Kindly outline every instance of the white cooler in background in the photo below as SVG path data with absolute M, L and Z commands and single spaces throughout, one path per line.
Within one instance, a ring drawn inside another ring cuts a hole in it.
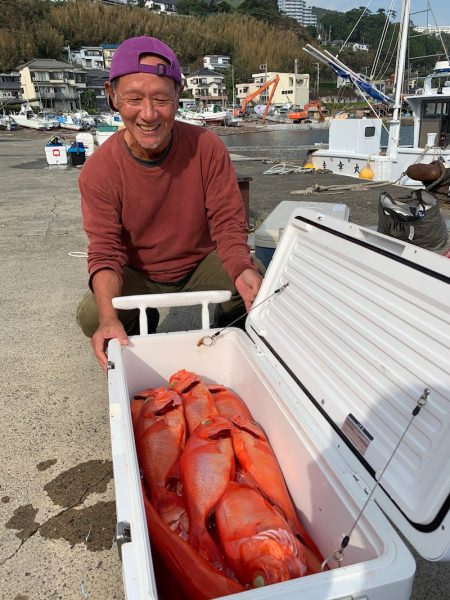
M 129 405 L 132 395 L 145 388 L 166 385 L 170 375 L 182 368 L 196 372 L 207 381 L 227 385 L 243 398 L 256 421 L 263 427 L 275 452 L 301 519 L 325 558 L 338 551 L 344 536 L 352 532 L 339 569 L 333 560 L 329 571 L 228 597 L 249 599 L 354 600 L 407 600 L 410 596 L 416 564 L 390 520 L 424 558 L 434 561 L 450 560 L 450 522 L 449 507 L 450 473 L 449 397 L 450 383 L 450 260 L 341 219 L 299 208 L 291 215 L 246 323 L 247 334 L 235 328 L 225 329 L 210 346 L 198 345 L 199 338 L 219 330 L 209 330 L 207 302 L 213 298 L 214 292 L 144 296 L 114 299 L 115 307 L 139 307 L 144 324 L 146 307 L 176 306 L 203 302 L 203 330 L 133 336 L 126 347 L 113 340 L 108 345 L 110 419 L 117 515 L 124 583 L 128 600 L 157 599 L 155 577 L 148 537 Z M 425 403 L 411 422 L 412 414 L 421 403 Z M 365 505 L 382 473 L 379 484 Z
M 45 146 L 46 158 L 48 165 L 67 165 L 68 161 L 67 156 L 67 148 L 63 145 L 59 146 L 55 145 Z
M 267 267 L 272 258 L 282 233 L 289 220 L 290 216 L 295 208 L 306 208 L 313 211 L 347 221 L 349 220 L 349 208 L 346 204 L 302 201 L 282 201 L 276 207 L 268 216 L 259 228 L 255 231 L 254 238 L 255 256 Z

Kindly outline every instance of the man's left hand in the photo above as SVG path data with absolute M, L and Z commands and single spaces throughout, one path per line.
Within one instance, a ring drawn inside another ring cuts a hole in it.
M 244 301 L 247 312 L 249 311 L 262 283 L 262 277 L 259 273 L 252 269 L 246 269 L 235 279 L 235 287 Z

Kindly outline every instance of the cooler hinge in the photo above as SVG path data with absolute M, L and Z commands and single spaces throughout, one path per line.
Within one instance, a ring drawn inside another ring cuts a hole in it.
M 122 561 L 122 544 L 128 543 L 132 541 L 130 524 L 123 521 L 116 524 L 116 540 L 118 549 L 119 557 Z
M 372 486 L 368 485 L 362 478 L 360 474 L 357 472 L 353 472 L 352 475 L 358 486 L 363 490 L 366 495 L 369 495 L 371 491 Z

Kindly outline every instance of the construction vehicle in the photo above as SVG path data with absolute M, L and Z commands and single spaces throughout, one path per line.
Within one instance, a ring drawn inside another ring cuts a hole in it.
M 289 113 L 288 116 L 289 119 L 293 120 L 294 123 L 300 123 L 306 120 L 310 120 L 310 112 L 315 108 L 318 113 L 319 117 L 319 122 L 323 122 L 324 117 L 321 104 L 319 100 L 317 100 L 305 104 L 302 110 L 294 110 Z
M 242 102 L 240 107 L 234 111 L 234 116 L 241 117 L 245 116 L 248 103 L 251 101 L 272 85 L 273 85 L 270 95 L 266 104 L 265 109 L 262 116 L 262 122 L 264 125 L 271 103 L 272 99 L 278 85 L 280 79 L 277 74 L 275 77 L 265 83 L 255 91 L 246 96 Z

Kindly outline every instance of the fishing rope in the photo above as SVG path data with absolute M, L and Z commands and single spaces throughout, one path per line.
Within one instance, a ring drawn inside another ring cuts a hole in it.
M 339 567 L 344 558 L 344 551 L 350 542 L 350 538 L 365 510 L 368 504 L 372 498 L 393 458 L 406 435 L 413 421 L 420 411 L 422 407 L 426 406 L 428 397 L 430 393 L 429 389 L 425 388 L 422 394 L 418 400 L 412 412 L 406 427 L 403 433 L 400 437 L 396 445 L 371 491 L 363 505 L 350 530 L 342 539 L 340 547 L 331 555 L 324 560 L 321 566 L 321 571 L 323 571 L 330 560 L 335 560 L 338 564 Z
M 288 287 L 289 281 L 284 284 L 276 289 L 267 297 L 250 308 L 249 312 L 245 312 L 227 325 L 218 331 L 211 335 L 204 336 L 197 341 L 197 346 L 210 346 L 214 345 L 218 337 L 227 329 L 240 320 L 248 315 L 254 310 L 263 304 L 267 302 L 272 298 L 277 295 Z
M 351 36 L 354 32 L 363 17 L 368 10 L 373 0 L 369 0 L 369 2 L 363 11 L 353 28 L 337 54 L 336 57 L 338 57 L 341 52 L 346 46 Z

